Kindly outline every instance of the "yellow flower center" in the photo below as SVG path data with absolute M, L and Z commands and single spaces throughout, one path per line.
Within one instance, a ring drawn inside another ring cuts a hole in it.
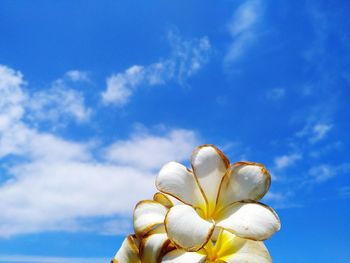
M 199 252 L 207 257 L 205 263 L 221 263 L 225 262 L 225 258 L 229 256 L 233 256 L 231 255 L 237 252 L 237 247 L 233 246 L 233 240 L 238 237 L 235 236 L 235 235 L 228 232 L 224 230 L 221 230 L 216 242 L 214 242 L 210 240 Z

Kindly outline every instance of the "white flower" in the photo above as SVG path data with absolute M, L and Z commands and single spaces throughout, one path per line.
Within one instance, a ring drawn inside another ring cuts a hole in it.
M 209 241 L 202 249 L 196 252 L 188 252 L 182 249 L 175 249 L 165 255 L 161 262 L 164 263 L 228 263 L 271 263 L 272 261 L 270 256 L 263 242 L 259 241 L 254 241 L 240 238 L 225 230 L 221 230 L 216 242 Z
M 267 250 L 261 240 L 265 240 L 280 229 L 280 222 L 276 213 L 269 207 L 257 202 L 265 195 L 269 188 L 271 179 L 269 173 L 263 165 L 249 162 L 240 162 L 231 164 L 222 152 L 212 145 L 204 145 L 195 149 L 191 158 L 192 171 L 179 163 L 171 162 L 165 165 L 161 170 L 156 180 L 156 186 L 160 192 L 155 194 L 152 200 L 145 200 L 138 203 L 134 211 L 133 221 L 135 234 L 127 237 L 112 262 L 117 263 L 156 263 L 160 262 L 169 263 L 200 263 L 204 262 L 229 263 L 270 263 L 271 259 Z
M 261 164 L 246 162 L 240 162 L 230 165 L 229 161 L 225 155 L 213 145 L 204 145 L 195 149 L 191 158 L 192 171 L 179 163 L 171 162 L 165 165 L 161 170 L 156 180 L 156 186 L 158 190 L 177 199 L 183 203 L 173 206 L 168 210 L 162 210 L 162 216 L 158 216 L 149 209 L 149 219 L 154 218 L 154 223 L 160 223 L 164 214 L 166 214 L 164 223 L 168 237 L 176 246 L 188 251 L 199 251 L 210 239 L 214 239 L 221 229 L 225 229 L 239 237 L 254 240 L 265 240 L 280 229 L 280 222 L 276 213 L 269 207 L 258 202 L 268 190 L 270 185 L 270 176 L 266 168 Z

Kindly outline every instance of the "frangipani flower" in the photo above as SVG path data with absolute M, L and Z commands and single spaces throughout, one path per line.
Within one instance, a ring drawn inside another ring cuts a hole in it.
M 219 235 L 216 242 L 209 241 L 203 248 L 196 252 L 188 252 L 182 249 L 175 249 L 165 255 L 161 262 L 164 263 L 234 263 L 271 263 L 272 261 L 270 256 L 263 242 L 259 241 L 254 241 L 237 237 L 237 236 L 225 230 L 222 230 Z
M 161 170 L 156 180 L 156 188 L 164 194 L 165 199 L 171 197 L 180 201 L 175 206 L 161 208 L 157 205 L 145 209 L 144 213 L 148 213 L 148 217 L 142 217 L 143 224 L 139 223 L 138 216 L 134 217 L 135 231 L 143 234 L 153 227 L 163 223 L 163 217 L 165 216 L 164 224 L 168 237 L 176 246 L 188 251 L 198 251 L 212 238 L 214 240 L 220 229 L 224 229 L 239 237 L 254 240 L 265 240 L 280 229 L 280 222 L 276 213 L 269 207 L 258 202 L 268 190 L 270 185 L 270 176 L 266 168 L 260 164 L 248 162 L 240 162 L 231 164 L 225 155 L 213 145 L 204 145 L 195 149 L 191 157 L 192 171 L 179 163 L 171 162 L 165 165 Z

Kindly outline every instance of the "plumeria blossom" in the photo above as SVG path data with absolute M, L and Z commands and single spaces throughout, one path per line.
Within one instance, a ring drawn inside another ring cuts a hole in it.
M 263 242 L 250 240 L 241 238 L 225 230 L 221 230 L 217 239 L 216 242 L 209 241 L 203 248 L 196 252 L 188 252 L 182 249 L 175 249 L 165 255 L 162 260 L 162 263 L 212 263 L 271 263 L 272 261 L 270 256 Z
M 162 168 L 156 180 L 156 186 L 159 192 L 154 195 L 153 200 L 145 200 L 138 203 L 134 209 L 133 222 L 135 234 L 127 237 L 112 261 L 114 263 L 156 263 L 160 262 L 171 263 L 215 263 L 272 263 L 271 259 L 267 250 L 262 241 L 268 238 L 280 229 L 280 222 L 276 213 L 269 207 L 258 202 L 265 194 L 269 188 L 271 180 L 269 173 L 263 165 L 250 162 L 239 162 L 231 164 L 225 155 L 213 145 L 204 145 L 195 149 L 191 157 L 192 171 L 177 162 L 170 162 Z
M 215 240 L 221 229 L 225 229 L 238 237 L 259 241 L 267 239 L 280 229 L 280 221 L 273 209 L 258 202 L 268 190 L 271 182 L 270 175 L 266 168 L 261 164 L 249 162 L 239 162 L 231 164 L 226 156 L 213 145 L 204 145 L 195 149 L 191 157 L 192 171 L 177 162 L 170 162 L 163 167 L 156 179 L 156 187 L 160 192 L 180 201 L 180 203 L 169 208 L 166 214 L 164 224 L 168 237 L 176 246 L 188 251 L 198 251 L 211 239 Z M 154 223 L 159 222 L 162 218 L 154 216 Z

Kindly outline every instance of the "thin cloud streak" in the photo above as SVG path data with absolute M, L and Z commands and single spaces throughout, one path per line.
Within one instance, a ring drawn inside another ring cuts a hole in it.
M 107 78 L 107 89 L 101 93 L 102 101 L 105 105 L 114 105 L 120 107 L 125 106 L 130 100 L 132 96 L 139 88 L 157 86 L 163 85 L 171 81 L 175 81 L 182 86 L 187 85 L 187 79 L 196 73 L 208 62 L 211 49 L 211 44 L 207 36 L 197 39 L 183 39 L 180 35 L 170 31 L 168 34 L 168 39 L 172 49 L 170 56 L 166 59 L 161 59 L 149 65 L 134 65 L 121 72 L 112 75 Z

